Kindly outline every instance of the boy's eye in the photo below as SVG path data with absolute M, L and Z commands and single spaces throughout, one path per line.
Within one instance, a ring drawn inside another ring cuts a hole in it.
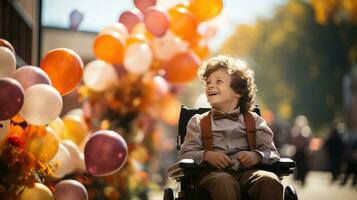
M 217 83 L 223 83 L 223 81 L 221 80 L 217 80 Z

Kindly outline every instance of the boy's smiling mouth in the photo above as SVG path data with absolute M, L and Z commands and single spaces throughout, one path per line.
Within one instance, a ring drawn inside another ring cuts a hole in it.
M 219 92 L 215 91 L 211 91 L 207 94 L 210 96 L 214 96 L 219 94 Z

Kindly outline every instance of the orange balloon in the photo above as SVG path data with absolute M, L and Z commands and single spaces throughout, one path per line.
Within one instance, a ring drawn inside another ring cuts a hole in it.
M 200 21 L 206 21 L 211 19 L 215 17 L 221 12 L 223 5 L 223 4 L 222 0 L 190 0 L 189 9 Z
M 170 24 L 170 30 L 176 35 L 181 38 L 185 40 L 191 41 L 196 35 L 197 33 L 198 21 L 196 17 L 193 14 L 183 7 L 175 7 L 169 11 L 170 19 L 171 23 Z
M 146 28 L 144 23 L 142 22 L 138 23 L 132 28 L 131 34 L 142 34 L 147 38 L 150 40 L 152 40 L 154 37 Z
M 193 43 L 191 47 L 194 52 L 202 59 L 200 60 L 203 60 L 208 57 L 208 56 L 210 53 L 209 47 L 208 47 L 207 43 L 203 42 L 198 42 L 194 44 Z
M 96 38 L 94 42 L 93 49 L 94 53 L 97 58 L 105 61 L 112 64 L 122 64 L 123 60 L 124 50 L 125 46 L 125 42 L 123 38 L 120 34 L 113 32 L 106 32 L 108 33 L 99 34 Z
M 175 96 L 169 93 L 168 92 L 165 96 L 160 99 L 159 103 L 160 109 L 158 109 L 160 118 L 162 120 L 166 123 L 172 125 L 177 125 L 179 120 L 181 103 L 175 98 Z
M 147 37 L 143 34 L 131 34 L 128 38 L 126 42 L 126 45 L 127 47 L 135 43 L 147 43 L 147 45 L 149 41 Z
M 199 58 L 195 53 L 191 52 L 183 52 L 185 53 L 180 53 L 176 55 L 171 59 L 168 62 L 165 67 L 166 73 L 166 78 L 169 82 L 178 83 L 184 83 L 193 80 L 196 76 L 197 71 L 200 64 L 201 64 L 201 60 Z
M 81 59 L 77 53 L 72 50 L 64 48 L 58 48 L 52 50 L 46 54 L 44 58 L 41 60 L 40 67 L 47 73 L 51 80 L 52 86 L 58 90 L 62 96 L 72 91 L 77 85 L 80 81 L 83 75 L 83 63 Z

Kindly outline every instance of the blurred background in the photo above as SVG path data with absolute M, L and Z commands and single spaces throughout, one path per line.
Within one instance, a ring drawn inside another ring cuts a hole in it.
M 248 62 L 255 70 L 258 89 L 257 102 L 265 119 L 275 134 L 275 143 L 282 156 L 293 158 L 297 163 L 297 169 L 293 177 L 285 178 L 284 182 L 295 185 L 300 199 L 356 199 L 357 192 L 357 0 L 227 0 L 191 1 L 192 6 L 196 2 L 197 8 L 187 6 L 187 1 L 179 0 L 140 1 L 124 0 L 61 0 L 2 0 L 0 4 L 0 37 L 11 43 L 14 49 L 17 69 L 27 65 L 41 66 L 48 52 L 57 48 L 68 48 L 77 53 L 85 66 L 83 80 L 73 89 L 62 95 L 63 105 L 60 116 L 66 123 L 67 136 L 60 136 L 61 140 L 70 139 L 82 153 L 88 136 L 95 131 L 106 129 L 114 130 L 124 138 L 128 147 L 128 160 L 124 167 L 108 176 L 84 175 L 83 170 L 70 170 L 43 182 L 52 190 L 60 180 L 74 179 L 82 183 L 87 190 L 90 199 L 162 199 L 162 189 L 168 185 L 176 187 L 175 183 L 167 179 L 167 167 L 176 161 L 176 146 L 177 123 L 181 103 L 191 107 L 206 107 L 207 103 L 200 83 L 195 75 L 198 65 L 207 57 L 222 54 L 239 57 Z M 147 4 L 140 5 L 141 1 L 158 7 L 150 10 L 154 17 L 150 18 L 150 12 L 145 10 Z M 123 54 L 121 60 L 109 55 L 114 52 Z M 77 113 L 81 120 L 77 121 L 67 116 Z M 100 60 L 110 64 L 110 69 L 104 70 L 106 64 L 95 62 Z M 110 35 L 113 31 L 118 33 L 122 39 Z M 93 66 L 101 66 L 102 71 L 97 69 L 89 70 Z M 97 73 L 103 73 L 106 78 L 98 77 Z M 117 76 L 111 77 L 111 72 Z

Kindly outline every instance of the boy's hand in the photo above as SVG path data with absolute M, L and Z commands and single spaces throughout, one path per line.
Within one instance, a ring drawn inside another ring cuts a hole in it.
M 221 152 L 207 151 L 204 154 L 204 160 L 208 162 L 215 167 L 221 170 L 225 169 L 232 166 L 234 163 L 227 155 Z
M 247 168 L 255 165 L 259 163 L 261 160 L 262 159 L 260 154 L 256 152 L 252 151 L 240 151 L 242 152 L 238 152 L 237 157 L 238 161 L 245 167 Z

